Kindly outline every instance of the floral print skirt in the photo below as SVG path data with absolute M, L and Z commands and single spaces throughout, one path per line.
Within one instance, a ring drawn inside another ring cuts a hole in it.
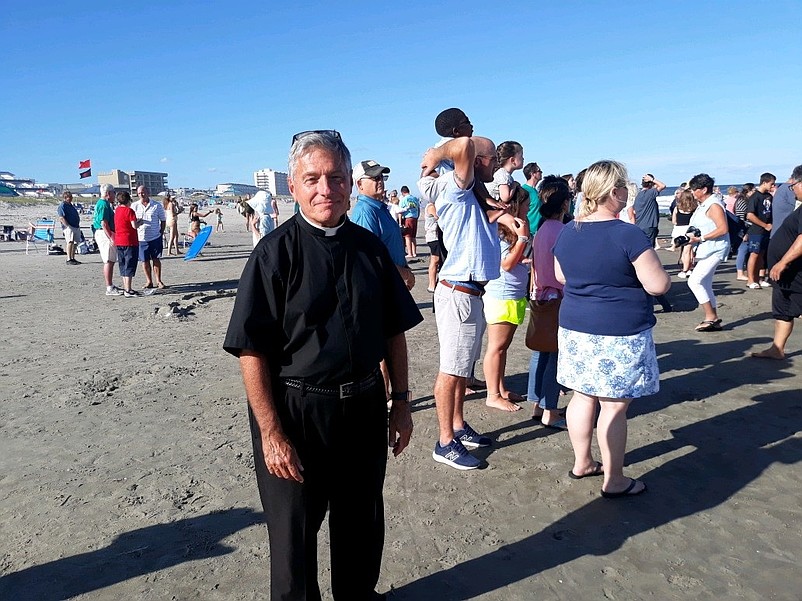
M 557 381 L 566 387 L 590 396 L 613 398 L 636 398 L 654 394 L 659 391 L 659 371 L 651 328 L 632 336 L 604 336 L 573 331 L 560 327 L 558 331 L 558 344 L 559 348 L 557 372 Z

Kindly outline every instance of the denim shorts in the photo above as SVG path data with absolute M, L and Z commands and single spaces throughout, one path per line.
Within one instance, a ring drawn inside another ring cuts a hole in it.
M 142 262 L 156 260 L 160 260 L 163 250 L 163 238 L 160 236 L 150 241 L 139 241 L 139 261 Z
M 748 236 L 747 249 L 749 253 L 759 254 L 757 253 L 765 252 L 768 248 L 770 238 L 769 234 L 751 234 Z
M 134 277 L 136 273 L 138 253 L 138 246 L 117 246 L 117 255 L 119 271 L 121 277 Z

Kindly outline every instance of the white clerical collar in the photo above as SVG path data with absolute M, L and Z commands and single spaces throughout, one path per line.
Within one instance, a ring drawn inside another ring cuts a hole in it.
M 346 219 L 344 217 L 342 222 L 338 225 L 333 227 L 329 227 L 321 226 L 312 222 L 304 215 L 303 211 L 299 207 L 299 213 L 306 222 L 310 225 L 324 232 L 325 237 L 335 236 L 340 227 L 345 223 Z

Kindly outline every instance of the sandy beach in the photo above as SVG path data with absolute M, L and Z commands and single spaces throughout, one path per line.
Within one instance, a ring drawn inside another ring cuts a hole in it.
M 385 495 L 387 533 L 380 587 L 393 601 L 711 599 L 802 600 L 802 500 L 802 330 L 791 335 L 788 360 L 777 362 L 748 358 L 749 352 L 767 347 L 771 337 L 770 291 L 752 291 L 736 280 L 732 260 L 719 267 L 715 281 L 724 331 L 695 333 L 701 314 L 685 282 L 676 278 L 668 295 L 676 310 L 659 316 L 654 332 L 661 371 L 661 392 L 631 404 L 626 474 L 646 481 L 650 491 L 634 499 L 602 500 L 599 479 L 569 480 L 573 455 L 567 433 L 544 428 L 530 419 L 531 403 L 515 414 L 486 408 L 483 394 L 470 396 L 465 412 L 473 427 L 498 441 L 492 448 L 474 451 L 488 463 L 485 469 L 462 473 L 431 460 L 437 427 L 432 391 L 438 356 L 436 328 L 425 274 L 427 255 L 413 265 L 418 278 L 413 294 L 426 320 L 408 335 L 415 430 L 410 448 L 388 464 Z M 25 242 L 0 242 L 2 319 L 0 357 L 0 483 L 0 598 L 12 600 L 247 600 L 268 598 L 269 552 L 255 482 L 246 407 L 237 361 L 221 347 L 251 238 L 236 210 L 223 208 L 226 233 L 214 233 L 203 257 L 187 263 L 177 256 L 163 259 L 163 278 L 170 288 L 144 298 L 105 297 L 99 254 L 79 255 L 82 266 L 66 266 L 65 257 L 25 252 Z M 510 350 L 507 372 L 511 390 L 525 393 L 529 358 L 520 329 Z M 22 227 L 31 219 L 55 214 L 55 204 L 19 208 L 0 201 L 0 222 Z M 321 535 L 320 578 L 325 598 L 330 598 L 326 528 Z M 669 272 L 677 276 L 676 253 L 658 252 Z M 661 218 L 661 229 L 667 236 L 671 223 Z M 140 268 L 133 287 L 144 285 Z

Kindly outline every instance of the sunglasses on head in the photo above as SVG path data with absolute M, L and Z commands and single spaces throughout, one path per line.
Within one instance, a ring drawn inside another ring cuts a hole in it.
M 297 141 L 307 136 L 316 134 L 325 135 L 332 137 L 339 141 L 343 141 L 342 140 L 340 133 L 335 130 L 310 130 L 297 133 L 293 136 L 291 144 L 293 144 Z

